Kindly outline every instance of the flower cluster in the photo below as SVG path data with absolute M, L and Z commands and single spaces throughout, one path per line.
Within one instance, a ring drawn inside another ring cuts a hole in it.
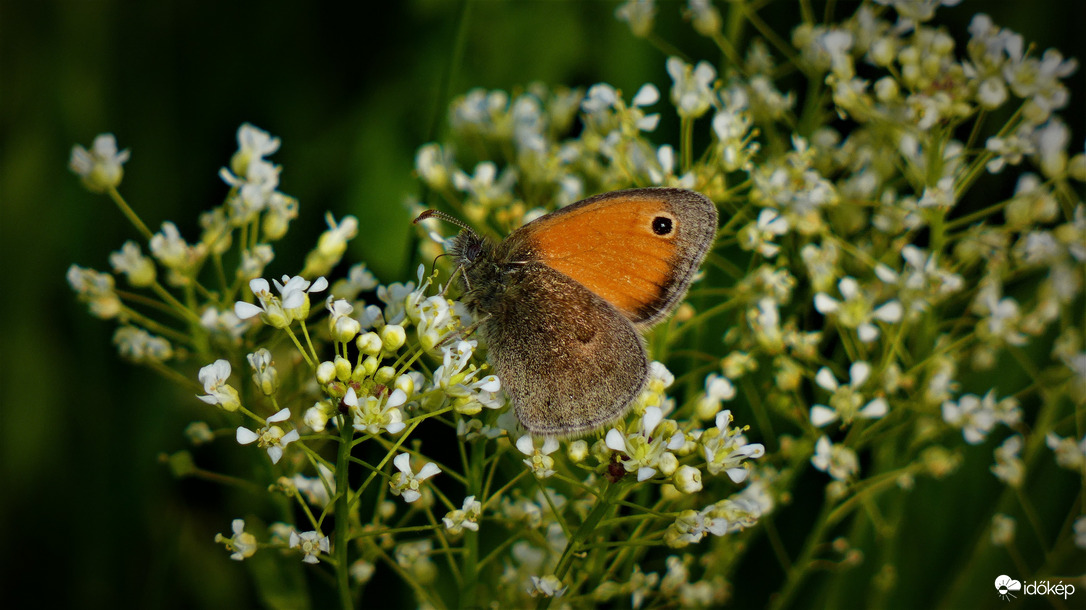
M 406 282 L 381 283 L 362 262 L 333 277 L 365 218 L 332 218 L 296 273 L 264 279 L 300 202 L 278 190 L 281 167 L 269 161 L 281 141 L 249 124 L 238 129 L 238 150 L 219 174 L 228 189 L 223 203 L 200 216 L 202 236 L 190 243 L 170 221 L 152 234 L 119 194 L 125 152 L 110 134 L 72 152 L 71 166 L 90 190 L 108 194 L 143 235 L 109 256 L 112 274 L 72 265 L 67 281 L 95 317 L 118 321 L 114 340 L 123 357 L 185 378 L 209 415 L 186 432 L 195 445 L 224 441 L 261 467 L 243 469 L 269 492 L 252 513 L 270 516 L 266 532 L 238 518 L 218 541 L 240 562 L 272 547 L 329 573 L 345 603 L 366 587 L 380 564 L 404 581 L 420 606 L 549 603 L 584 605 L 625 597 L 635 609 L 649 602 L 703 608 L 736 597 L 763 606 L 770 592 L 747 590 L 733 577 L 748 550 L 781 561 L 783 585 L 772 604 L 786 606 L 808 573 L 833 561 L 843 569 L 860 561 L 869 530 L 888 537 L 921 476 L 943 485 L 949 477 L 979 476 L 1000 489 L 1023 490 L 1043 468 L 1047 477 L 1086 474 L 1080 407 L 1086 403 L 1086 351 L 1082 323 L 1086 261 L 1086 208 L 1072 183 L 1086 181 L 1086 155 L 1069 151 L 1070 130 L 1059 114 L 1070 102 L 1065 80 L 1078 66 L 1054 49 L 1039 52 L 983 14 L 973 17 L 964 47 L 933 21 L 941 2 L 877 0 L 838 22 L 818 23 L 812 15 L 785 37 L 770 31 L 751 4 L 730 3 L 728 20 L 709 0 L 691 0 L 685 9 L 694 31 L 719 47 L 722 57 L 689 62 L 671 53 L 660 61 L 670 82 L 643 84 L 631 95 L 603 82 L 581 90 L 535 84 L 512 92 L 475 89 L 451 102 L 448 138 L 419 147 L 414 168 L 428 191 L 468 224 L 511 229 L 596 192 L 659 184 L 698 190 L 717 203 L 725 219 L 705 273 L 672 320 L 656 328 L 646 341 L 657 361 L 627 416 L 582 439 L 534 438 L 520 427 L 486 358 L 487 345 L 450 282 L 463 270 L 446 267 Z M 1009 493 L 988 518 L 988 543 L 1014 548 L 1016 515 L 1036 518 L 1024 493 Z M 637 37 L 670 50 L 655 34 L 656 2 L 630 0 L 615 12 Z M 765 517 L 776 510 L 818 519 L 806 534 L 775 529 L 759 538 Z M 432 262 L 451 245 L 440 226 L 420 222 L 419 261 Z M 1068 500 L 1066 530 L 1054 544 L 1086 546 L 1086 523 Z M 742 51 L 722 31 L 726 23 L 746 22 L 762 34 Z M 662 143 L 661 119 L 672 112 L 680 129 L 674 142 Z M 1001 201 L 975 187 L 1013 177 Z M 193 456 L 172 457 L 175 472 L 195 473 Z M 283 495 L 294 503 L 294 523 L 280 522 Z M 789 89 L 793 72 L 808 81 L 802 92 Z M 987 471 L 960 471 L 990 459 Z M 117 289 L 118 276 L 135 292 Z

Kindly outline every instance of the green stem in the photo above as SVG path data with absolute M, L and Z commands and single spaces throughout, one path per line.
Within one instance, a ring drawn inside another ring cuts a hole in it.
M 108 194 L 122 212 L 143 236 L 146 240 L 151 241 L 153 234 L 119 193 L 115 187 L 109 187 Z
M 577 531 L 570 539 L 559 561 L 554 574 L 561 581 L 571 566 L 573 559 L 582 548 L 587 540 L 596 534 L 598 524 L 614 507 L 615 501 L 619 494 L 619 484 L 609 484 L 602 495 L 597 497 L 597 502 Z M 552 598 L 546 597 L 541 599 L 537 607 L 541 610 L 548 608 Z
M 341 439 L 337 456 L 336 475 L 337 496 L 335 503 L 335 511 L 336 521 L 334 535 L 335 539 L 334 548 L 336 559 L 336 579 L 341 605 L 344 610 L 349 610 L 353 609 L 353 603 L 349 579 L 348 551 L 350 506 L 349 501 L 349 481 L 348 477 L 350 452 L 353 429 L 344 416 L 340 423 Z

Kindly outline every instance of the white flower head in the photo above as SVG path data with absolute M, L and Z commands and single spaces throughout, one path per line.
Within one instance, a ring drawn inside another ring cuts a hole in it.
M 699 440 L 706 461 L 707 469 L 713 476 L 723 471 L 735 483 L 743 482 L 749 475 L 749 466 L 745 464 L 746 460 L 762 457 L 765 452 L 764 444 L 756 443 L 749 443 L 743 433 L 743 429 L 729 427 L 733 419 L 730 410 L 724 410 L 717 414 L 715 422 L 716 426 L 705 431 Z
M 240 399 L 236 389 L 226 383 L 231 373 L 231 366 L 228 360 L 220 359 L 213 363 L 200 369 L 198 377 L 208 395 L 198 396 L 199 399 L 209 404 L 218 404 L 226 411 L 236 411 L 240 406 Z
M 482 504 L 472 496 L 467 496 L 464 501 L 461 509 L 452 510 L 442 519 L 447 531 L 454 535 L 461 533 L 464 529 L 468 529 L 472 531 L 478 531 L 479 527 L 478 520 L 482 513 Z
M 410 503 L 417 501 L 422 495 L 419 489 L 424 481 L 440 473 L 440 467 L 428 461 L 417 474 L 412 470 L 409 453 L 401 453 L 393 459 L 394 466 L 400 471 L 393 475 L 390 481 L 390 485 L 393 495 L 401 496 L 405 502 Z
M 549 456 L 559 449 L 559 441 L 553 437 L 544 437 L 539 447 L 530 435 L 525 434 L 516 440 L 516 448 L 528 458 L 522 460 L 532 471 L 536 478 L 543 479 L 555 474 L 554 465 L 554 459 Z
M 92 148 L 88 150 L 79 145 L 73 146 L 69 164 L 70 169 L 80 177 L 85 187 L 92 192 L 102 192 L 118 186 L 123 176 L 123 170 L 122 166 L 129 158 L 129 150 L 118 151 L 115 137 L 110 133 L 98 135 L 95 139 Z
M 817 469 L 827 473 L 837 481 L 847 482 L 853 479 L 859 472 L 859 464 L 855 452 L 850 448 L 841 444 L 834 444 L 825 436 L 821 436 L 816 443 L 815 452 L 811 460 L 812 465 Z
M 696 118 L 707 112 L 712 103 L 713 95 L 713 84 L 717 76 L 715 68 L 707 62 L 701 61 L 695 66 L 690 66 L 677 57 L 669 57 L 666 63 L 667 72 L 671 76 L 673 83 L 671 91 L 671 99 L 681 117 L 688 118 Z
M 664 420 L 663 413 L 659 407 L 653 406 L 646 408 L 637 431 L 625 435 L 614 427 L 606 433 L 605 442 L 607 447 L 625 456 L 621 463 L 626 472 L 637 472 L 638 481 L 642 482 L 651 478 L 659 471 L 668 476 L 672 475 L 678 467 L 678 461 L 673 452 L 684 447 L 685 437 L 673 420 Z
M 406 426 L 403 422 L 403 414 L 400 408 L 406 401 L 407 397 L 403 390 L 395 389 L 391 393 L 383 392 L 384 396 L 380 397 L 369 395 L 360 398 L 356 393 L 354 388 L 350 387 L 343 399 L 343 403 L 349 407 L 349 412 L 353 419 L 353 425 L 355 430 L 373 435 L 379 434 L 382 428 L 390 434 L 399 434 Z
M 232 552 L 230 558 L 236 561 L 241 561 L 254 555 L 257 549 L 257 540 L 253 535 L 244 531 L 245 524 L 243 519 L 233 519 L 232 524 L 233 536 L 228 538 L 220 534 L 216 534 L 214 542 L 224 544 L 227 550 Z
M 289 433 L 285 433 L 276 423 L 285 421 L 290 418 L 290 412 L 288 408 L 284 408 L 275 414 L 267 418 L 265 426 L 256 431 L 253 431 L 243 427 L 238 427 L 236 431 L 236 439 L 239 444 L 246 445 L 257 441 L 260 448 L 266 448 L 272 463 L 276 464 L 282 457 L 286 446 L 299 439 L 300 435 L 297 429 L 292 429 Z
M 303 562 L 311 564 L 315 564 L 319 563 L 319 557 L 322 553 L 328 554 L 331 548 L 329 536 L 322 536 L 316 531 L 299 532 L 292 530 L 289 539 L 289 547 L 293 549 L 300 549 L 303 553 Z
M 865 398 L 860 390 L 870 376 L 871 369 L 869 363 L 858 361 L 850 366 L 850 382 L 846 385 L 840 385 L 829 368 L 824 367 L 819 370 L 815 378 L 817 385 L 832 393 L 828 405 L 816 404 L 811 409 L 810 416 L 812 424 L 819 428 L 839 419 L 846 425 L 850 424 L 854 418 L 875 419 L 883 417 L 888 411 L 888 404 L 885 398 L 877 397 L 864 404 Z

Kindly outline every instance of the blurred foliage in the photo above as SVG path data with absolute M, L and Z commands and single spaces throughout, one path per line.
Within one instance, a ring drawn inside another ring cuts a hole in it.
M 8 560 L 49 575 L 55 589 L 32 593 L 60 607 L 248 607 L 257 599 L 242 571 L 212 539 L 229 528 L 229 500 L 217 485 L 190 480 L 175 482 L 158 455 L 185 447 L 181 432 L 189 421 L 206 416 L 206 406 L 172 385 L 121 362 L 110 345 L 111 325 L 87 316 L 63 279 L 70 263 L 106 269 L 108 253 L 136 234 L 107 199 L 87 194 L 66 168 L 71 145 L 110 131 L 132 155 L 121 190 L 154 231 L 163 220 L 177 220 L 184 235 L 196 236 L 196 213 L 220 202 L 227 190 L 215 173 L 230 158 L 236 126 L 248 120 L 284 141 L 274 160 L 284 166 L 281 190 L 301 200 L 301 216 L 269 269 L 269 276 L 295 272 L 323 225 L 324 210 L 363 220 L 348 259 L 366 261 L 384 283 L 409 279 L 411 226 L 403 201 L 419 191 L 412 173 L 415 148 L 440 136 L 449 99 L 474 87 L 509 88 L 534 81 L 583 87 L 604 80 L 631 94 L 645 81 L 668 87 L 663 56 L 615 19 L 613 2 L 444 2 L 436 0 L 367 3 L 43 1 L 7 1 L 0 6 L 0 259 L 7 263 L 0 373 L 0 442 L 5 501 L 0 504 L 0 521 L 7 525 Z M 967 2 L 939 13 L 956 35 L 963 35 L 971 15 L 981 10 L 1039 45 L 1085 61 L 1086 3 L 1047 0 L 1042 2 Z M 940 544 L 901 553 L 918 559 L 900 578 L 916 578 L 916 597 L 890 605 L 924 605 L 926 583 L 944 581 L 942 568 L 977 564 L 955 554 L 955 539 L 974 536 L 985 524 L 968 523 L 971 487 L 943 500 L 946 485 L 914 496 L 933 502 L 909 524 Z M 679 2 L 660 2 L 657 30 L 693 56 L 713 56 L 681 21 Z M 1076 143 L 1083 142 L 1083 67 L 1070 79 L 1072 106 L 1065 114 Z M 740 581 L 753 588 L 759 578 L 779 579 L 779 567 L 751 562 Z M 794 23 L 797 8 L 783 0 L 760 12 L 769 22 Z M 658 140 L 676 142 L 677 118 L 665 117 Z M 989 497 L 999 482 L 976 482 Z M 853 2 L 838 2 L 838 14 L 852 13 Z M 6 571 L 17 597 L 19 572 Z M 956 599 L 973 601 L 973 591 L 964 589 Z

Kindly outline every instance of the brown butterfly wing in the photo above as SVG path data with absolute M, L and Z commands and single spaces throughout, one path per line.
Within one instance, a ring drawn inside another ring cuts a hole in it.
M 715 236 L 718 211 L 709 199 L 692 191 L 670 188 L 645 188 L 606 193 L 579 202 L 531 222 L 515 232 L 503 245 L 509 249 L 508 260 L 536 260 L 576 281 L 617 308 L 624 316 L 639 326 L 648 327 L 666 316 L 683 296 Z
M 577 436 L 599 428 L 624 415 L 632 401 L 642 390 L 648 375 L 648 361 L 641 339 L 634 327 L 617 309 L 573 280 L 541 263 L 533 262 L 511 269 L 498 307 L 494 307 L 480 323 L 479 331 L 489 348 L 489 359 L 512 401 L 517 418 L 534 436 Z

